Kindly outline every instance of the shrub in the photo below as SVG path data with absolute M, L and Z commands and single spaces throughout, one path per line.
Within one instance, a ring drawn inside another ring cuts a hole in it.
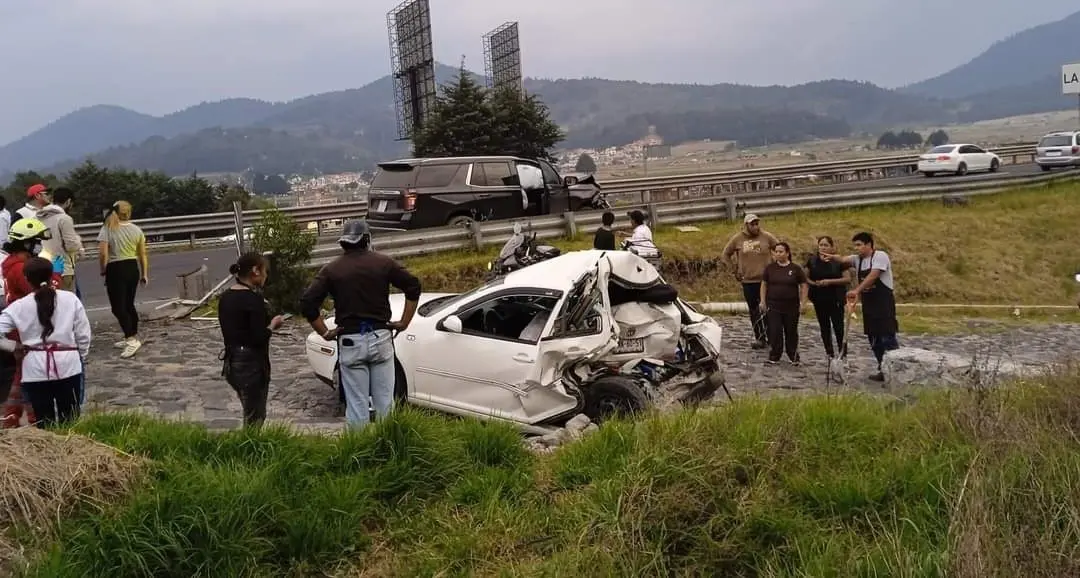
M 276 313 L 285 312 L 297 313 L 299 300 L 311 277 L 311 272 L 308 266 L 317 239 L 315 235 L 301 228 L 297 222 L 276 208 L 271 208 L 264 211 L 261 218 L 253 229 L 253 250 L 270 254 L 271 264 L 270 276 L 263 293 Z

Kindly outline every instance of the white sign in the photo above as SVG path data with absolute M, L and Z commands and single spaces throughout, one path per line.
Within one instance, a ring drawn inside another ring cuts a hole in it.
M 1062 66 L 1062 90 L 1064 95 L 1075 94 L 1080 95 L 1080 63 L 1075 63 Z

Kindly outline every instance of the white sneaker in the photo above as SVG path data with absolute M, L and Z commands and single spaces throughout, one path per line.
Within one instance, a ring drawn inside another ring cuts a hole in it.
M 130 341 L 128 338 L 125 338 L 119 341 L 118 341 L 113 344 L 113 347 L 119 349 L 123 349 L 127 347 Z
M 124 349 L 119 356 L 123 359 L 125 359 L 133 357 L 141 347 L 142 343 L 136 338 L 131 338 L 125 345 Z

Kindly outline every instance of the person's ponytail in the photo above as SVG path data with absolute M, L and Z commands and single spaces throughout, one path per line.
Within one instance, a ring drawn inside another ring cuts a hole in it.
M 41 284 L 35 291 L 34 296 L 37 308 L 37 314 L 38 320 L 42 328 L 42 341 L 47 340 L 54 330 L 53 319 L 56 306 L 56 291 L 49 282 Z
M 238 264 L 232 264 L 229 269 L 229 274 L 234 276 L 238 276 L 240 272 L 240 268 Z

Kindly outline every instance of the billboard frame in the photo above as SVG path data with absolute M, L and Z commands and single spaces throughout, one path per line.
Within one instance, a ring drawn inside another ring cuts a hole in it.
M 429 0 L 406 0 L 387 13 L 387 27 L 390 44 L 392 77 L 398 134 L 399 140 L 409 140 L 417 133 L 435 105 L 437 97 L 437 86 L 435 73 Z
M 523 82 L 520 44 L 519 25 L 518 21 L 508 21 L 483 36 L 483 40 L 485 67 L 485 74 L 488 88 L 493 90 L 512 89 L 519 92 L 523 91 Z

